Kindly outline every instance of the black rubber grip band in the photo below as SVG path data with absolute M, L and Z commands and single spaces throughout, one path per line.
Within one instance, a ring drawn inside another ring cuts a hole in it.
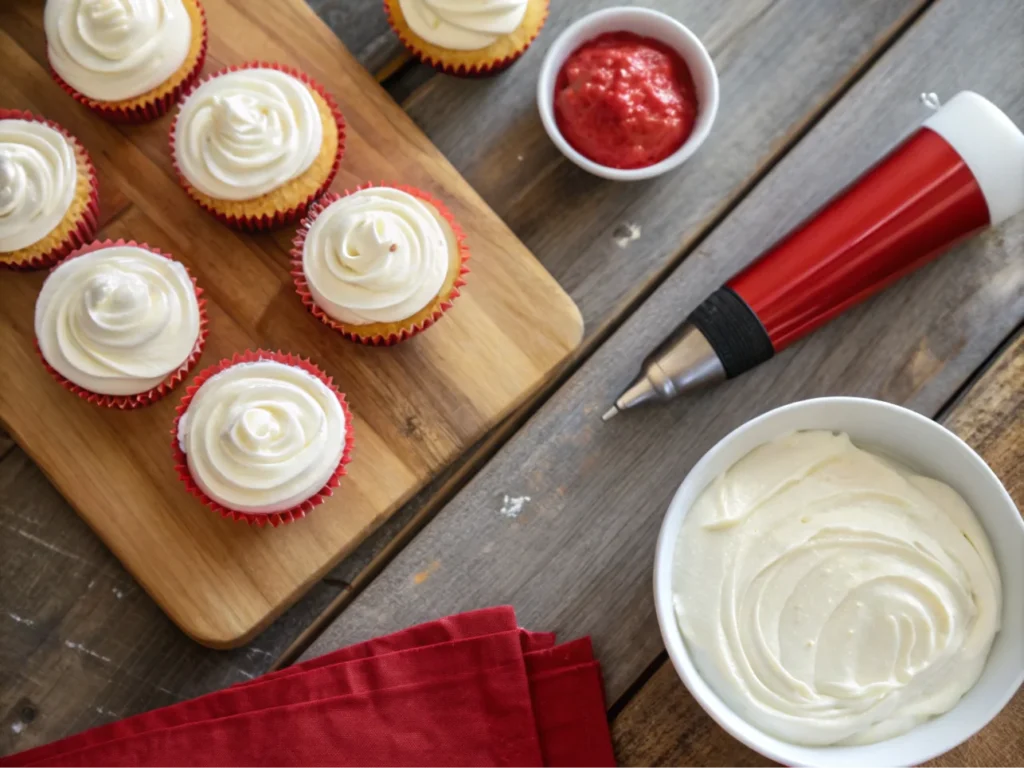
M 771 358 L 775 354 L 770 338 L 756 315 L 749 307 L 731 288 L 724 286 L 712 294 L 693 311 L 688 319 L 706 338 L 719 357 L 728 378 L 732 378 Z

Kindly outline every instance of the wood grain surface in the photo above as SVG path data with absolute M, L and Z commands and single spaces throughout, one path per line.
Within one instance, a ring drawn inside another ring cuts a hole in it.
M 344 189 L 368 179 L 395 179 L 439 195 L 463 224 L 474 255 L 469 287 L 445 320 L 413 341 L 384 350 L 349 343 L 311 316 L 299 302 L 288 274 L 288 251 L 294 230 L 254 238 L 233 233 L 190 203 L 174 177 L 167 148 L 169 117 L 145 126 L 117 129 L 74 104 L 47 76 L 40 6 L 30 1 L 5 4 L 0 31 L 0 69 L 6 73 L 5 106 L 22 107 L 58 120 L 84 142 L 100 168 L 105 216 L 111 217 L 98 236 L 148 242 L 174 254 L 190 268 L 204 289 L 211 326 L 203 361 L 204 366 L 248 348 L 280 349 L 312 357 L 349 396 L 358 443 L 348 476 L 333 497 L 306 520 L 274 530 L 252 528 L 221 519 L 188 495 L 174 473 L 168 434 L 179 392 L 154 406 L 129 413 L 97 408 L 74 397 L 55 384 L 34 356 L 32 314 L 44 273 L 8 274 L 0 285 L 0 331 L 7 341 L 0 349 L 0 419 L 145 589 L 186 633 L 208 646 L 231 647 L 251 638 L 420 488 L 534 390 L 577 345 L 583 333 L 577 309 L 556 283 L 305 6 L 301 2 L 232 4 L 223 0 L 207 0 L 211 57 L 206 71 L 256 58 L 282 61 L 311 73 L 336 96 L 347 119 L 347 152 L 335 189 Z
M 769 764 L 765 759 L 731 737 L 708 717 L 682 684 L 670 662 L 665 660 L 613 721 L 612 730 L 617 758 L 622 765 L 752 766 Z M 1024 333 L 1019 333 L 976 383 L 948 411 L 941 421 L 976 450 L 997 473 L 1020 509 L 1024 507 L 1024 467 L 1021 462 L 1024 440 Z M 1019 766 L 1024 758 L 1024 690 L 1020 691 L 989 726 L 967 742 L 930 763 L 939 766 Z
M 670 497 L 690 466 L 723 435 L 751 417 L 780 404 L 818 395 L 862 395 L 900 403 L 934 416 L 1024 317 L 1024 218 L 1019 217 L 957 249 L 797 344 L 754 372 L 703 394 L 657 409 L 629 413 L 603 425 L 599 416 L 634 374 L 642 356 L 715 287 L 870 164 L 927 115 L 916 98 L 923 81 L 946 98 L 966 86 L 987 94 L 1017 122 L 1024 122 L 1024 98 L 1012 75 L 1024 66 L 1024 18 L 1015 2 L 993 3 L 979 16 L 971 0 L 942 0 L 930 9 L 640 308 L 310 647 L 307 657 L 428 618 L 486 605 L 512 602 L 525 626 L 556 630 L 565 638 L 591 634 L 603 669 L 609 703 L 614 704 L 661 652 L 650 586 L 654 541 Z M 528 499 L 517 518 L 500 514 L 504 495 Z M 992 60 L 976 54 L 987 47 L 1001 54 Z
M 17 447 L 0 464 L 0 583 L 0 753 L 25 748 L 106 721 L 239 682 L 266 670 L 324 607 L 368 579 L 460 483 L 458 475 L 419 494 L 245 650 L 209 652 L 185 637 L 165 618 L 102 544 L 95 540 L 37 468 Z M 720 212 L 728 208 L 824 108 L 908 22 L 923 0 L 865 3 L 828 0 L 832 13 L 843 18 L 839 25 L 791 0 L 778 0 L 771 9 L 737 0 L 714 3 L 662 0 L 655 4 L 707 33 L 718 29 L 719 65 L 737 103 L 745 104 L 744 119 L 718 123 L 714 133 L 723 139 L 704 148 L 727 173 L 724 183 L 709 184 L 706 172 L 686 185 L 686 204 Z M 522 67 L 537 68 L 545 46 L 571 18 L 613 0 L 556 0 L 552 18 L 533 48 L 517 66 L 493 82 L 436 81 L 449 103 L 445 110 L 422 111 L 436 96 L 409 99 L 419 122 L 485 190 L 492 203 L 501 204 L 503 196 L 544 189 L 548 174 L 575 176 L 578 194 L 543 199 L 549 215 L 529 223 L 531 240 L 541 244 L 558 235 L 559 250 L 544 250 L 540 256 L 550 265 L 586 262 L 591 223 L 572 212 L 590 200 L 590 181 L 550 154 L 533 112 L 534 95 L 530 78 L 509 79 Z M 616 244 L 608 259 L 648 258 L 656 268 L 644 277 L 645 286 L 655 281 L 665 264 L 677 258 L 717 220 L 706 216 L 666 230 L 666 236 Z M 346 32 L 376 13 L 378 0 L 325 0 L 313 3 L 371 67 L 372 55 Z M 644 200 L 643 212 L 669 219 L 681 210 L 671 194 L 649 199 L 652 185 L 640 184 L 614 189 L 597 181 L 597 194 Z M 507 95 L 497 112 L 449 123 L 444 116 L 463 99 L 495 101 L 495 84 Z M 542 154 L 527 152 L 515 177 L 522 190 L 492 184 L 519 155 L 504 146 L 523 130 Z M 408 67 L 386 81 L 395 98 L 403 98 L 414 85 L 431 79 L 425 67 Z M 480 443 L 464 461 L 464 475 L 473 470 L 473 455 L 486 455 L 508 432 L 508 426 Z M 578 301 L 610 287 L 587 283 L 572 292 Z M 771 25 L 758 25 L 762 12 L 782 15 Z M 777 99 L 761 100 L 756 89 L 769 85 Z M 629 289 L 626 278 L 610 272 L 609 280 Z M 603 314 L 608 323 L 622 317 L 623 309 Z M 793 36 L 803 40 L 797 57 L 790 48 Z M 488 157 L 493 155 L 494 171 L 484 171 Z M 751 71 L 762 76 L 747 83 Z M 566 232 L 564 221 L 577 222 Z

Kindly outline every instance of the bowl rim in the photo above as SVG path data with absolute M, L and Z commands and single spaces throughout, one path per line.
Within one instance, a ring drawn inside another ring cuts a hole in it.
M 542 124 L 550 139 L 565 157 L 581 168 L 596 176 L 617 181 L 633 181 L 654 178 L 678 167 L 697 151 L 709 135 L 718 111 L 720 92 L 718 74 L 711 56 L 701 41 L 689 28 L 673 17 L 654 9 L 632 6 L 615 6 L 590 13 L 573 22 L 556 37 L 545 53 L 538 75 L 536 97 Z M 692 50 L 685 51 L 669 41 L 653 35 L 663 43 L 670 46 L 687 62 L 695 81 L 700 77 L 707 78 L 708 90 L 699 101 L 697 118 L 692 132 L 678 149 L 666 158 L 652 165 L 633 169 L 618 169 L 603 165 L 588 158 L 574 148 L 560 132 L 554 113 L 554 83 L 564 61 L 580 43 L 570 46 L 569 40 L 578 35 L 585 38 L 588 29 L 609 19 L 622 19 L 625 25 L 631 19 L 644 18 L 664 27 L 670 27 L 687 39 Z
M 1024 541 L 1024 520 L 1007 490 L 995 473 L 974 449 L 942 424 L 905 407 L 873 398 L 841 396 L 804 399 L 774 408 L 739 425 L 715 443 L 689 470 L 670 501 L 659 531 L 655 552 L 653 576 L 655 607 L 660 632 L 675 673 L 707 715 L 734 738 L 764 756 L 783 764 L 812 764 L 820 766 L 869 765 L 872 761 L 857 757 L 858 751 L 878 748 L 890 740 L 855 746 L 809 746 L 789 743 L 764 732 L 730 707 L 702 677 L 692 659 L 675 617 L 671 585 L 673 556 L 680 526 L 688 511 L 683 499 L 708 465 L 731 444 L 760 424 L 795 411 L 836 407 L 847 407 L 878 410 L 890 419 L 916 422 L 958 450 L 1014 514 L 1019 533 Z M 954 748 L 987 726 L 1006 705 L 1024 682 L 1023 664 L 1018 675 L 999 697 L 993 697 L 984 708 L 984 720 L 977 728 L 951 729 L 949 738 L 932 740 L 926 748 L 899 763 L 920 764 Z M 894 738 L 894 742 L 928 723 L 924 723 Z M 803 759 L 794 757 L 797 752 L 803 753 Z M 792 429 L 781 429 L 780 436 Z M 1005 586 L 1002 604 L 1006 604 Z M 950 712 L 961 706 L 959 701 Z M 820 429 L 833 429 L 826 424 Z M 703 491 L 705 484 L 695 492 Z

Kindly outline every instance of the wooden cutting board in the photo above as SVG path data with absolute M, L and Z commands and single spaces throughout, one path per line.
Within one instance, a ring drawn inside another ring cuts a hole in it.
M 0 420 L 159 605 L 191 638 L 213 647 L 232 647 L 248 641 L 434 476 L 532 393 L 581 342 L 583 320 L 570 298 L 302 0 L 205 0 L 211 40 L 204 72 L 254 59 L 292 64 L 320 81 L 336 97 L 347 121 L 347 151 L 333 189 L 342 190 L 367 180 L 393 180 L 420 187 L 445 201 L 466 230 L 472 256 L 468 287 L 445 318 L 428 332 L 393 348 L 374 349 L 349 342 L 314 319 L 299 302 L 286 267 L 293 230 L 258 236 L 243 235 L 223 227 L 193 204 L 175 180 L 166 142 L 171 116 L 144 126 L 113 126 L 76 104 L 48 77 L 40 0 L 4 0 L 0 5 L 0 107 L 27 109 L 62 123 L 86 145 L 99 169 L 103 238 L 132 238 L 161 248 L 186 263 L 206 292 L 211 331 L 197 371 L 245 348 L 272 348 L 308 356 L 330 374 L 347 395 L 353 412 L 356 445 L 348 476 L 332 498 L 302 521 L 276 528 L 255 528 L 218 517 L 186 493 L 173 471 L 169 431 L 184 385 L 156 405 L 130 413 L 98 408 L 68 393 L 49 377 L 33 351 L 33 307 L 45 273 L 0 272 Z

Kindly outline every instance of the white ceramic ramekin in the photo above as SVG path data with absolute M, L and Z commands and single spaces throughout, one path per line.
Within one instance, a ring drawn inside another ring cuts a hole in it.
M 982 729 L 1004 707 L 1024 681 L 1024 520 L 996 475 L 968 445 L 938 423 L 902 407 L 871 399 L 832 397 L 797 402 L 769 412 L 741 426 L 722 439 L 692 468 L 673 498 L 661 528 L 655 558 L 654 581 L 656 607 L 661 632 L 672 663 L 691 694 L 711 717 L 734 737 L 768 758 L 791 765 L 840 766 L 917 765 L 949 750 Z M 671 588 L 673 555 L 682 522 L 695 500 L 711 481 L 754 448 L 790 432 L 802 430 L 830 430 L 846 432 L 858 446 L 890 456 L 923 475 L 943 481 L 959 492 L 975 512 L 991 541 L 1004 589 L 1002 624 L 981 677 L 952 710 L 897 737 L 870 745 L 841 747 L 805 747 L 784 742 L 747 723 L 724 702 L 701 677 L 692 660 L 675 618 Z
M 717 112 L 719 99 L 719 84 L 716 70 L 709 54 L 698 38 L 685 26 L 666 14 L 640 7 L 615 7 L 592 13 L 576 21 L 561 33 L 550 46 L 541 65 L 537 93 L 538 108 L 543 125 L 551 140 L 568 159 L 590 173 L 610 180 L 627 181 L 653 178 L 677 167 L 694 154 L 709 134 Z M 554 112 L 555 85 L 559 73 L 568 56 L 585 43 L 605 33 L 626 31 L 653 38 L 676 50 L 687 64 L 694 81 L 698 106 L 697 118 L 690 136 L 676 152 L 654 165 L 636 169 L 615 169 L 596 163 L 575 150 L 559 131 Z

